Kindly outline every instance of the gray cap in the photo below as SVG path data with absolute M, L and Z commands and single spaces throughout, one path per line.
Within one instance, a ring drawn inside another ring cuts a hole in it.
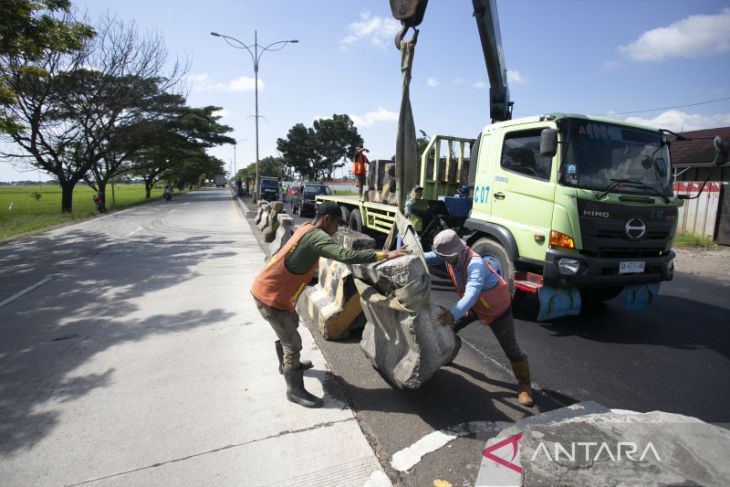
M 453 257 L 458 255 L 465 250 L 466 244 L 457 234 L 454 230 L 448 229 L 440 232 L 434 237 L 432 248 L 437 255 L 444 257 Z

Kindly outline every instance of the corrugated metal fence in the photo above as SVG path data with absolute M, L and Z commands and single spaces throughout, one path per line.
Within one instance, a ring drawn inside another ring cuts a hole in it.
M 714 182 L 708 182 L 699 198 L 685 200 L 684 205 L 679 211 L 678 232 L 685 232 L 704 237 L 714 239 L 718 220 L 722 192 L 728 192 L 728 183 Z M 675 194 L 679 195 L 683 194 L 693 196 L 697 195 L 703 182 L 674 182 L 674 188 Z

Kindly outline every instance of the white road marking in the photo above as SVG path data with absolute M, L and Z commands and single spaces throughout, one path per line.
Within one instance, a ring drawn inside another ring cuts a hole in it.
M 129 236 L 133 235 L 138 232 L 142 230 L 143 228 L 144 227 L 141 227 L 137 228 L 137 229 L 133 231 L 128 234 Z
M 37 283 L 21 291 L 1 302 L 0 303 L 0 308 L 4 307 L 22 296 L 34 290 L 48 282 L 54 279 L 52 277 L 48 277 Z
M 476 422 L 463 423 L 430 433 L 422 438 L 412 445 L 397 452 L 393 456 L 391 460 L 391 466 L 396 470 L 402 472 L 406 472 L 419 463 L 424 456 L 443 447 L 453 440 L 471 434 L 493 432 L 495 434 L 511 423 L 482 421 Z
M 166 214 L 169 215 L 175 212 L 177 210 L 175 209 L 174 209 L 170 211 Z

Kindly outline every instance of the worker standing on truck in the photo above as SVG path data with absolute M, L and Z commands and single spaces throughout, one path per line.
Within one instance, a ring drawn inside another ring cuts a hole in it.
M 367 172 L 366 166 L 369 162 L 365 152 L 370 152 L 361 145 L 357 145 L 355 150 L 355 154 L 353 160 L 352 171 L 355 178 L 358 191 L 359 200 L 363 200 L 363 188 L 365 184 Z
M 460 298 L 450 310 L 444 310 L 439 316 L 439 322 L 445 326 L 452 326 L 458 331 L 457 321 L 466 316 L 468 312 L 473 312 L 479 321 L 489 326 L 510 361 L 519 386 L 518 401 L 525 406 L 532 406 L 531 389 L 531 382 L 527 355 L 522 352 L 516 340 L 511 305 L 511 293 L 504 279 L 480 256 L 469 248 L 453 229 L 440 231 L 435 237 L 433 243 L 433 251 L 424 255 L 427 263 L 430 267 L 445 266 Z M 469 320 L 462 320 L 463 326 L 467 325 Z
M 287 400 L 308 407 L 320 407 L 323 401 L 305 391 L 303 383 L 303 370 L 313 367 L 310 361 L 300 361 L 300 352 L 302 348 L 301 338 L 297 330 L 299 319 L 295 306 L 302 291 L 309 282 L 317 267 L 320 256 L 348 264 L 361 264 L 399 257 L 407 254 L 407 249 L 403 248 L 391 251 L 377 251 L 369 250 L 359 251 L 347 249 L 336 243 L 331 237 L 336 233 L 341 222 L 341 211 L 337 204 L 332 202 L 323 202 L 317 209 L 314 222 L 301 224 L 285 245 L 269 261 L 255 279 L 251 288 L 251 292 L 261 315 L 269 322 L 279 339 L 275 344 L 280 370 L 284 375 L 287 386 Z

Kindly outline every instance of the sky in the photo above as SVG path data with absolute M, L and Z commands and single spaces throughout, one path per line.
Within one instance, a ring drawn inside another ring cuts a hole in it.
M 298 122 L 310 127 L 315 119 L 345 113 L 353 119 L 373 159 L 390 159 L 394 154 L 401 89 L 400 55 L 392 40 L 400 25 L 392 18 L 388 0 L 72 0 L 72 7 L 87 14 L 93 24 L 104 12 L 137 26 L 140 31 L 162 35 L 170 58 L 190 64 L 184 81 L 189 106 L 220 106 L 221 122 L 234 128 L 231 136 L 237 140 L 236 151 L 230 144 L 209 151 L 226 162 L 229 172 L 255 162 L 255 107 L 253 62 L 247 50 L 234 48 L 209 32 L 226 34 L 252 47 L 256 30 L 261 47 L 281 40 L 299 40 L 277 51 L 263 52 L 259 65 L 260 158 L 278 155 L 275 144 Z M 503 48 L 515 118 L 551 112 L 579 113 L 631 121 L 678 131 L 730 126 L 730 0 L 497 0 Z M 421 26 L 414 57 L 411 100 L 416 128 L 431 136 L 438 134 L 474 138 L 490 120 L 488 78 L 470 0 L 431 0 Z M 0 181 L 49 179 L 48 175 L 0 161 Z

